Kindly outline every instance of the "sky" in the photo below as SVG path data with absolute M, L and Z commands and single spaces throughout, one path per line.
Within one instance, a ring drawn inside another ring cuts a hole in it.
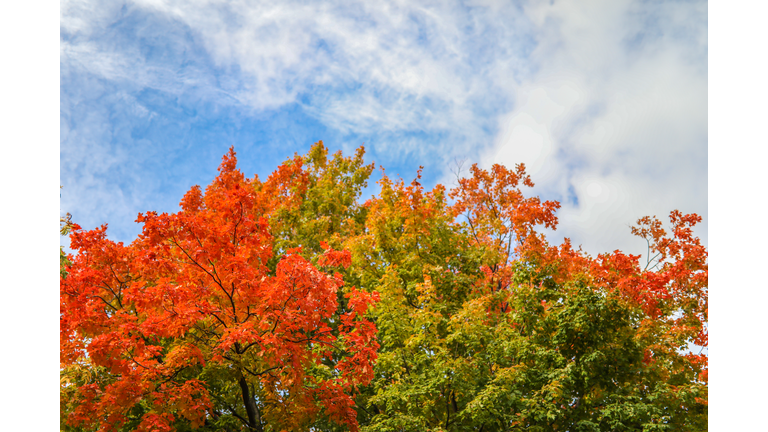
M 58 214 L 69 212 L 87 229 L 108 221 L 110 238 L 129 242 L 139 231 L 135 214 L 147 210 L 172 211 L 189 186 L 211 182 L 224 151 L 235 145 L 245 174 L 267 175 L 281 161 L 322 138 L 330 148 L 348 152 L 365 142 L 369 159 L 408 179 L 424 164 L 426 185 L 450 181 L 455 160 L 489 164 L 527 162 L 541 196 L 563 201 L 560 228 L 552 237 L 567 235 L 593 253 L 617 248 L 640 254 L 644 244 L 632 241 L 627 225 L 643 214 L 664 215 L 674 208 L 703 215 L 704 221 L 697 233 L 710 248 L 710 426 L 715 430 L 754 430 L 765 423 L 762 391 L 768 382 L 761 370 L 767 349 L 761 343 L 768 295 L 760 270 L 765 266 L 764 193 L 768 129 L 764 127 L 768 94 L 768 58 L 764 57 L 768 3 L 739 0 L 700 2 L 620 1 L 424 3 L 322 2 L 163 3 L 63 2 L 0 2 L 0 44 L 4 66 L 0 71 L 0 164 L 4 273 L 0 318 L 11 354 L 0 358 L 14 395 L 8 409 L 18 414 L 4 421 L 21 429 L 33 418 L 47 429 L 57 428 L 59 396 L 53 387 L 59 376 Z
M 654 214 L 665 220 L 671 210 L 700 214 L 704 220 L 696 232 L 707 245 L 708 208 L 707 39 L 707 3 L 702 1 L 470 1 L 349 1 L 343 2 L 160 0 L 106 1 L 62 0 L 60 18 L 60 208 L 86 229 L 108 222 L 110 238 L 129 243 L 141 231 L 135 216 L 144 211 L 176 212 L 180 198 L 192 185 L 207 185 L 214 177 L 222 155 L 234 145 L 242 172 L 263 178 L 294 153 L 304 154 L 316 140 L 347 154 L 364 143 L 367 159 L 409 182 L 423 164 L 425 185 L 454 184 L 456 167 L 526 164 L 536 187 L 527 194 L 560 201 L 559 229 L 547 234 L 555 244 L 566 236 L 592 255 L 617 249 L 636 254 L 645 252 L 645 241 L 632 237 L 629 227 L 640 217 Z M 377 192 L 373 181 L 366 194 Z
M 0 72 L 0 131 L 3 210 L 0 217 L 6 247 L 0 249 L 5 270 L 0 320 L 13 353 L 0 359 L 14 393 L 9 410 L 19 414 L 5 421 L 22 429 L 31 417 L 48 429 L 57 427 L 59 397 L 52 384 L 59 379 L 58 324 L 58 221 L 55 213 L 71 212 L 86 229 L 108 222 L 112 239 L 129 241 L 140 231 L 133 221 L 140 210 L 174 211 L 182 193 L 194 184 L 208 184 L 228 146 L 235 145 L 245 174 L 266 174 L 294 152 L 303 153 L 317 138 L 346 153 L 365 141 L 368 158 L 409 179 L 419 164 L 425 165 L 426 184 L 451 181 L 450 168 L 456 159 L 481 164 L 527 162 L 542 197 L 562 200 L 561 227 L 554 235 L 568 235 L 591 252 L 617 248 L 639 254 L 626 226 L 642 214 L 665 214 L 672 208 L 701 214 L 705 221 L 697 232 L 710 249 L 710 356 L 710 426 L 717 430 L 753 430 L 764 424 L 762 391 L 768 382 L 761 370 L 767 349 L 761 344 L 768 293 L 760 270 L 765 266 L 764 193 L 768 131 L 765 127 L 768 61 L 765 55 L 767 3 L 738 0 L 702 2 L 555 2 L 432 4 L 355 3 L 311 5 L 286 3 L 162 3 L 64 2 L 41 5 L 36 2 L 0 2 L 0 43 L 4 66 Z

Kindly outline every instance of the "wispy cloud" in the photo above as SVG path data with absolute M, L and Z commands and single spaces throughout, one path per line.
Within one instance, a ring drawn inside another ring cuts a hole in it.
M 274 165 L 296 147 L 267 150 L 263 143 L 269 138 L 292 142 L 334 138 L 347 150 L 365 140 L 376 160 L 391 169 L 405 169 L 424 159 L 447 176 L 453 159 L 460 156 L 482 164 L 526 162 L 545 196 L 563 200 L 562 232 L 593 251 L 615 244 L 617 236 L 628 238 L 626 224 L 646 213 L 665 213 L 676 207 L 706 214 L 706 3 L 604 1 L 600 2 L 338 2 L 159 0 L 141 0 L 126 2 L 62 2 L 62 179 L 71 179 L 72 198 L 62 203 L 100 217 L 135 214 L 137 203 L 160 204 L 148 200 L 151 194 L 170 195 L 191 182 L 198 182 L 214 170 L 221 148 L 237 143 L 239 149 L 254 136 L 264 163 Z M 171 160 L 184 166 L 174 171 Z
M 73 35 L 63 45 L 63 62 L 80 64 L 84 69 L 108 79 L 128 79 L 137 84 L 179 93 L 187 90 L 191 82 L 214 87 L 234 96 L 238 101 L 257 110 L 275 109 L 296 102 L 330 126 L 343 132 L 416 131 L 450 131 L 475 145 L 488 138 L 481 130 L 492 114 L 511 101 L 499 92 L 525 71 L 525 56 L 533 45 L 527 33 L 528 18 L 515 7 L 464 6 L 450 3 L 416 4 L 409 2 L 246 2 L 170 1 L 136 1 L 112 12 L 113 23 L 99 12 L 90 24 L 92 9 L 69 7 L 63 27 Z M 187 50 L 191 42 L 204 48 L 221 80 L 213 83 L 201 78 L 191 79 L 172 69 L 173 51 Z M 159 65 L 142 48 L 149 26 L 163 26 L 153 32 L 163 39 L 156 42 L 172 54 Z M 147 25 L 135 17 L 134 42 L 123 39 L 117 29 L 133 16 L 153 22 Z

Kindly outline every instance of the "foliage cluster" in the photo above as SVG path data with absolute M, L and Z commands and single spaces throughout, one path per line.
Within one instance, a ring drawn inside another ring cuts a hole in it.
M 654 217 L 641 218 L 632 232 L 648 241 L 649 258 L 641 268 L 638 256 L 615 252 L 591 257 L 569 244 L 549 245 L 540 228 L 556 228 L 558 203 L 525 196 L 522 188 L 534 186 L 522 163 L 511 170 L 496 164 L 488 171 L 475 167 L 450 190 L 440 185 L 428 191 L 420 183 L 420 171 L 410 184 L 382 175 L 379 194 L 364 202 L 359 199 L 375 166 L 364 164 L 362 147 L 351 157 L 331 156 L 320 141 L 305 156 L 289 159 L 265 180 L 245 178 L 236 167 L 234 150 L 224 156 L 217 178 L 204 190 L 194 186 L 182 199 L 178 214 L 139 214 L 144 230 L 130 246 L 108 240 L 105 226 L 88 231 L 69 221 L 65 225 L 75 254 L 61 258 L 61 428 L 68 431 L 281 430 L 341 431 L 628 431 L 701 430 L 707 427 L 707 356 L 687 349 L 692 345 L 707 347 L 707 251 L 691 231 L 701 217 L 672 211 L 669 231 Z

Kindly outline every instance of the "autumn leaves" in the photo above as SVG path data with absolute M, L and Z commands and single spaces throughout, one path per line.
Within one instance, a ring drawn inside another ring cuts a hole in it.
M 618 252 L 593 259 L 564 245 L 550 246 L 537 228 L 556 226 L 559 203 L 524 197 L 520 186 L 534 186 L 521 165 L 512 171 L 497 165 L 487 172 L 476 167 L 451 192 L 439 185 L 427 192 L 416 180 L 409 185 L 383 177 L 378 195 L 361 204 L 358 197 L 374 167 L 363 163 L 362 147 L 353 157 L 329 156 L 321 141 L 306 156 L 289 159 L 264 181 L 245 178 L 237 169 L 233 150 L 224 156 L 217 178 L 204 190 L 195 186 L 183 197 L 178 214 L 139 214 L 143 232 L 130 246 L 108 241 L 105 226 L 88 232 L 74 224 L 70 237 L 75 255 L 62 262 L 61 297 L 62 430 L 338 430 L 339 426 L 351 430 L 583 430 L 693 428 L 706 423 L 706 356 L 680 352 L 690 342 L 706 346 L 707 280 L 706 251 L 689 232 L 698 216 L 673 213 L 671 236 L 653 219 L 642 219 L 635 233 L 648 239 L 655 265 L 641 270 L 636 257 Z

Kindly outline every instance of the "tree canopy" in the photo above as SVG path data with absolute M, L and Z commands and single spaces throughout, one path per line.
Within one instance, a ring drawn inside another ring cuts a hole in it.
M 243 178 L 232 149 L 225 155 L 215 180 L 204 191 L 196 185 L 182 198 L 177 214 L 140 213 L 142 232 L 130 246 L 108 240 L 105 226 L 88 231 L 69 221 L 66 226 L 74 254 L 61 257 L 61 430 L 84 431 L 254 430 L 371 431 L 623 431 L 703 430 L 707 424 L 707 355 L 689 349 L 707 347 L 707 251 L 691 231 L 701 217 L 672 211 L 668 228 L 655 217 L 642 217 L 631 231 L 648 242 L 647 262 L 619 251 L 592 257 L 569 244 L 549 245 L 541 228 L 556 229 L 558 203 L 527 196 L 523 189 L 535 186 L 521 163 L 512 170 L 498 164 L 486 171 L 476 166 L 450 190 L 439 184 L 429 191 L 422 187 L 420 171 L 410 184 L 382 175 L 378 194 L 363 202 L 360 197 L 375 166 L 364 164 L 362 146 L 353 156 L 331 155 L 320 141 L 305 155 L 289 159 L 265 180 Z

